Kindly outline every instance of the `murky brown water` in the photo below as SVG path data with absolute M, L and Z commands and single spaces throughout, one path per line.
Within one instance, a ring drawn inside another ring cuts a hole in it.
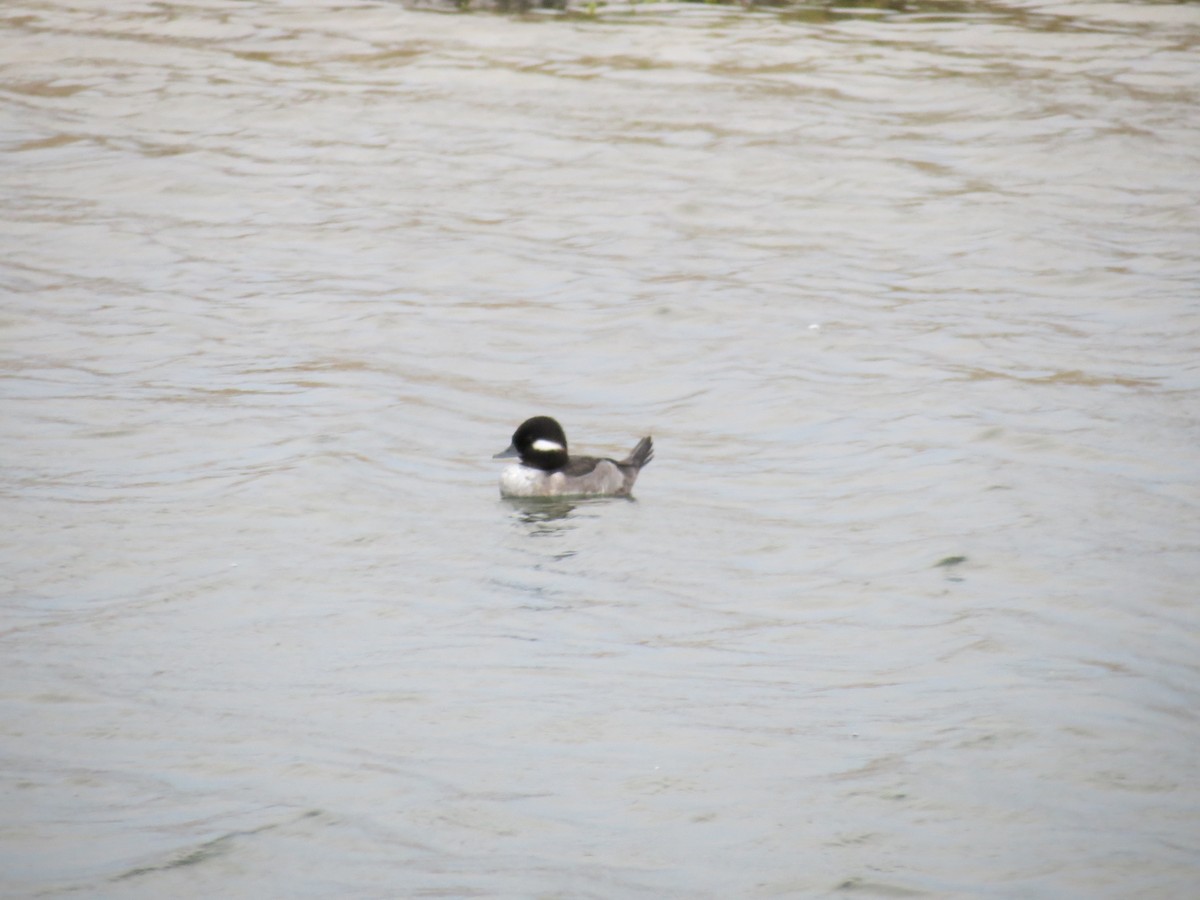
M 439 897 L 1188 897 L 1200 880 L 1200 485 L 1200 5 L 1124 3 L 914 5 L 906 12 L 805 7 L 787 13 L 659 4 L 587 18 L 448 15 L 368 2 L 17 3 L 0 10 L 0 282 L 3 631 L 0 650 L 0 883 L 6 896 Z M 577 448 L 618 454 L 652 431 L 659 453 L 638 484 L 638 500 L 530 510 L 498 500 L 493 452 L 532 413 L 558 415 Z

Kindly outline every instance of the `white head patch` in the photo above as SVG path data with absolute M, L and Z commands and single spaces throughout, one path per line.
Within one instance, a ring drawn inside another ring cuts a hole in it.
M 543 438 L 539 438 L 533 442 L 531 446 L 533 450 L 544 452 L 562 452 L 565 448 L 557 442 Z

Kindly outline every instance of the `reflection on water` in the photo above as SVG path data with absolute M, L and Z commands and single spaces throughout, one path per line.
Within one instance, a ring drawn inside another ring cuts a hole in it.
M 501 502 L 512 509 L 519 520 L 524 524 L 537 526 L 569 518 L 577 509 L 593 518 L 602 515 L 605 508 L 613 504 L 628 504 L 637 502 L 636 498 L 630 497 L 574 497 L 503 498 Z M 556 526 L 547 530 L 554 532 L 558 530 Z M 530 534 L 538 534 L 540 530 L 534 529 Z
M 535 527 L 567 518 L 582 502 L 597 502 L 575 499 L 571 500 L 560 498 L 533 498 L 527 499 L 505 498 L 502 502 L 512 507 L 522 523 L 535 526 L 529 533 L 534 536 L 547 533 L 557 533 L 558 527 L 542 528 Z
M 1197 572 L 1200 549 L 1197 431 L 1200 7 L 1194 4 L 805 3 L 772 10 L 703 4 L 597 5 L 596 16 L 446 16 L 375 2 L 77 5 L 21 0 L 2 13 L 12 38 L 0 66 L 2 455 L 0 881 L 5 896 L 215 896 L 762 897 L 827 895 L 1185 897 L 1197 882 Z M 657 458 L 629 500 L 498 501 L 492 445 L 532 408 L 597 434 L 655 434 Z

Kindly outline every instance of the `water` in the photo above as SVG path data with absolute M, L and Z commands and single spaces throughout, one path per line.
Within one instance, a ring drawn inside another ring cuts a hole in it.
M 654 3 L 583 17 L 452 15 L 371 2 L 74 5 L 21 0 L 3 10 L 0 277 L 3 354 L 3 648 L 0 654 L 0 883 L 9 897 L 1189 897 L 1200 877 L 1199 426 L 1200 352 L 1200 8 L 1194 4 L 1037 3 L 763 11 Z M 631 501 L 529 506 L 499 500 L 493 460 L 522 418 L 555 414 L 578 450 L 621 455 L 648 432 L 658 448 Z

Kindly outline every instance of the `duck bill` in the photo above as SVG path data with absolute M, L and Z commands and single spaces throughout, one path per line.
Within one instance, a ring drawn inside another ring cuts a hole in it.
M 508 448 L 501 452 L 494 455 L 493 459 L 515 458 L 515 457 L 519 456 L 519 452 L 513 443 Z

